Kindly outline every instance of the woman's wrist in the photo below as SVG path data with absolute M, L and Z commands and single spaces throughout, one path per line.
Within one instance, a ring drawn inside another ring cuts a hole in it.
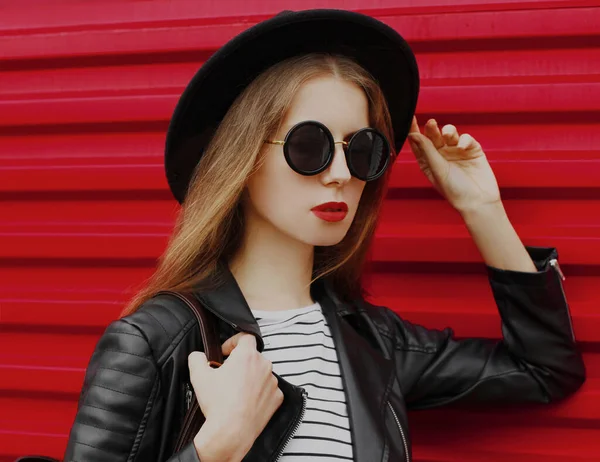
M 236 439 L 228 436 L 221 430 L 211 425 L 206 421 L 202 426 L 200 430 L 194 438 L 193 443 L 196 449 L 198 455 L 201 462 L 239 462 L 244 456 L 238 457 L 237 454 L 239 447 L 231 445 L 236 443 Z
M 507 270 L 536 273 L 537 269 L 525 248 L 512 224 L 502 203 L 499 202 L 472 209 L 468 212 L 463 211 L 462 215 L 467 228 L 486 264 L 491 267 Z

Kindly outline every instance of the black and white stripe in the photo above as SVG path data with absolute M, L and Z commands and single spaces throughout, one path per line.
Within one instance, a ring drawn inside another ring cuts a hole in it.
M 294 437 L 285 448 L 281 462 L 297 462 L 310 460 L 325 462 L 352 461 L 353 457 L 346 402 L 337 355 L 330 331 L 319 304 L 316 303 L 307 307 L 291 310 L 276 311 L 252 310 L 260 328 L 265 344 L 264 354 L 273 364 L 273 371 L 292 384 L 304 387 L 308 394 L 307 406 L 304 418 Z

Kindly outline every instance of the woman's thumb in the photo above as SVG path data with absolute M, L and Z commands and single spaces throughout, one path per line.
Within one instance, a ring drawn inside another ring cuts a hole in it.
M 222 354 L 225 356 L 230 356 L 233 351 L 239 344 L 243 344 L 251 347 L 253 344 L 256 349 L 256 341 L 254 336 L 245 332 L 239 332 L 225 341 L 222 345 Z
M 198 351 L 194 351 L 188 355 L 188 365 L 190 372 L 190 377 L 197 376 L 195 377 L 201 376 L 206 373 L 206 369 L 211 369 L 208 363 L 205 353 Z

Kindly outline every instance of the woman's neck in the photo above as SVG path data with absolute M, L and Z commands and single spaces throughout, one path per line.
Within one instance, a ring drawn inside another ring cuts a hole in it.
M 242 245 L 237 253 L 229 262 L 229 267 L 251 309 L 270 310 L 281 310 L 292 309 L 310 305 L 313 301 L 310 295 L 310 284 L 312 273 L 314 254 L 314 247 L 296 240 L 264 222 L 259 224 L 255 222 L 253 227 L 247 226 L 246 233 Z

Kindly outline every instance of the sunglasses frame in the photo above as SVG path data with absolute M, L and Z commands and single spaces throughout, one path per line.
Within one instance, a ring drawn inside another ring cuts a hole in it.
M 335 152 L 335 144 L 342 144 L 347 165 L 350 172 L 354 177 L 362 181 L 372 181 L 377 179 L 383 175 L 389 166 L 389 160 L 392 155 L 390 145 L 386 137 L 382 133 L 375 129 L 368 127 L 361 129 L 354 133 L 348 142 L 344 141 L 335 141 L 331 132 L 323 123 L 313 120 L 302 121 L 294 125 L 287 133 L 284 141 L 276 140 L 264 140 L 265 143 L 279 145 L 283 145 L 284 156 L 290 168 L 297 173 L 306 176 L 311 176 L 316 175 L 326 170 L 331 164 L 333 160 Z M 289 146 L 288 141 L 295 131 L 305 125 L 313 125 L 323 130 L 329 141 L 330 148 L 327 159 L 323 166 L 315 170 L 309 171 L 299 170 L 293 163 L 289 151 Z M 385 148 L 387 148 L 389 154 L 385 156 L 385 163 L 380 172 L 373 176 L 365 179 L 359 176 L 353 166 L 349 154 L 351 145 L 358 135 L 365 132 L 373 132 L 382 138 Z

